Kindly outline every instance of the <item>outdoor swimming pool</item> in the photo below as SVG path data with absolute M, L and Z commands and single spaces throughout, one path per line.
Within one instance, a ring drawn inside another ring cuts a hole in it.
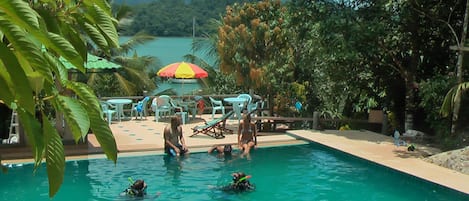
M 96 159 L 73 161 L 67 162 L 65 181 L 60 190 L 53 200 L 128 200 L 118 194 L 129 185 L 129 177 L 135 179 L 144 178 L 148 185 L 148 196 L 143 200 L 270 200 L 333 200 L 348 201 L 377 200 L 381 201 L 400 200 L 453 200 L 469 200 L 469 195 L 440 186 L 351 156 L 313 143 L 304 145 L 261 148 L 254 150 L 250 159 L 234 157 L 229 158 L 219 157 L 205 153 L 194 153 L 184 158 L 171 158 L 161 155 L 155 155 L 132 157 L 120 157 L 117 166 L 110 162 L 103 159 Z M 48 200 L 48 184 L 44 166 L 33 176 L 31 163 L 23 165 L 12 165 L 7 174 L 0 174 L 1 190 L 0 200 Z M 250 182 L 256 185 L 256 191 L 238 194 L 221 192 L 215 186 L 223 186 L 231 181 L 230 174 L 235 171 L 243 171 L 252 176 Z M 161 192 L 159 198 L 154 196 L 157 192 Z

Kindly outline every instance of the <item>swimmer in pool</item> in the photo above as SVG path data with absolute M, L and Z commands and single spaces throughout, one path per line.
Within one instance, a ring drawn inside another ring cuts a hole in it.
M 218 145 L 211 147 L 208 151 L 208 153 L 215 153 L 215 152 L 219 154 L 220 155 L 231 155 L 232 153 L 232 146 L 230 145 Z

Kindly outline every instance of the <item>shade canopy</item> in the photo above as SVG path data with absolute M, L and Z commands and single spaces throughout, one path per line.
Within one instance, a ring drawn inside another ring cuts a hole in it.
M 173 63 L 166 66 L 161 69 L 157 72 L 157 75 L 161 77 L 176 78 L 181 79 L 202 78 L 208 77 L 208 73 L 203 69 L 195 64 L 183 62 L 179 62 L 177 63 Z
M 105 59 L 88 53 L 87 56 L 87 61 L 84 65 L 87 70 L 90 69 L 94 69 L 101 70 L 110 69 L 121 68 L 122 66 L 113 62 L 109 61 Z M 71 63 L 65 59 L 61 57 L 60 60 L 64 65 L 67 69 L 76 69 L 76 67 Z

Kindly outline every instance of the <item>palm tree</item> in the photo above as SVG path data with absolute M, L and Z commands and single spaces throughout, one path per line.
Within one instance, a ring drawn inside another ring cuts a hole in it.
M 133 55 L 128 56 L 128 53 L 134 49 L 138 45 L 154 40 L 156 38 L 141 32 L 131 37 L 125 42 L 120 44 L 120 48 L 112 50 L 111 60 L 116 63 L 120 64 L 123 67 L 110 74 L 90 73 L 87 82 L 96 92 L 100 96 L 112 96 L 133 95 L 140 94 L 140 92 L 153 90 L 155 86 L 154 82 L 150 79 L 150 74 L 149 67 L 155 63 L 159 62 L 157 58 L 150 56 L 139 56 L 134 50 Z
M 123 67 L 110 74 L 89 73 L 87 83 L 92 87 L 99 96 L 112 96 L 133 95 L 137 95 L 144 91 L 152 91 L 155 87 L 155 83 L 151 80 L 150 75 L 152 73 L 149 69 L 150 66 L 159 62 L 157 58 L 149 56 L 139 56 L 134 50 L 136 46 L 155 40 L 154 36 L 149 35 L 144 32 L 139 32 L 132 36 L 126 41 L 120 44 L 119 48 L 113 49 L 110 59 L 114 62 L 119 64 Z M 121 5 L 114 8 L 113 11 L 115 18 L 119 21 L 118 25 L 120 30 L 125 30 L 128 24 L 126 22 L 131 20 L 131 8 L 125 5 Z M 133 54 L 129 56 L 129 55 L 133 50 Z
M 454 113 L 454 108 L 456 103 L 461 100 L 461 97 L 463 93 L 469 89 L 469 82 L 464 82 L 459 84 L 458 84 L 450 89 L 446 95 L 441 108 L 440 113 L 445 117 L 449 116 L 453 111 Z

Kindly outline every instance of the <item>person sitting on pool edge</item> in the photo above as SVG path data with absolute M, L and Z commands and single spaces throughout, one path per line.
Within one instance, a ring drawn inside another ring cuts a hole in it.
M 223 187 L 223 191 L 229 191 L 238 192 L 251 191 L 255 189 L 254 185 L 249 182 L 249 180 L 251 177 L 251 175 L 246 175 L 245 173 L 241 172 L 234 172 L 236 173 L 232 173 L 232 178 L 233 182 L 230 185 Z
M 140 180 L 137 180 L 131 185 L 126 189 L 122 192 L 126 195 L 131 196 L 142 197 L 145 195 L 146 195 L 147 184 L 142 180 L 138 179 Z
M 250 153 L 251 148 L 255 147 L 257 144 L 257 129 L 255 124 L 251 122 L 251 117 L 252 116 L 244 114 L 246 115 L 243 115 L 243 121 L 239 124 L 238 133 L 238 145 L 241 151 L 242 149 L 243 151 L 243 155 L 246 155 Z
M 180 120 L 176 115 L 171 118 L 171 122 L 169 127 L 167 126 L 164 128 L 165 152 L 166 153 L 173 156 L 179 156 L 185 154 L 187 154 L 189 151 L 185 143 L 185 141 L 181 125 Z
M 231 155 L 232 153 L 232 145 L 228 144 L 229 145 L 216 145 L 212 147 L 208 150 L 208 153 L 212 153 L 216 152 L 220 155 Z

